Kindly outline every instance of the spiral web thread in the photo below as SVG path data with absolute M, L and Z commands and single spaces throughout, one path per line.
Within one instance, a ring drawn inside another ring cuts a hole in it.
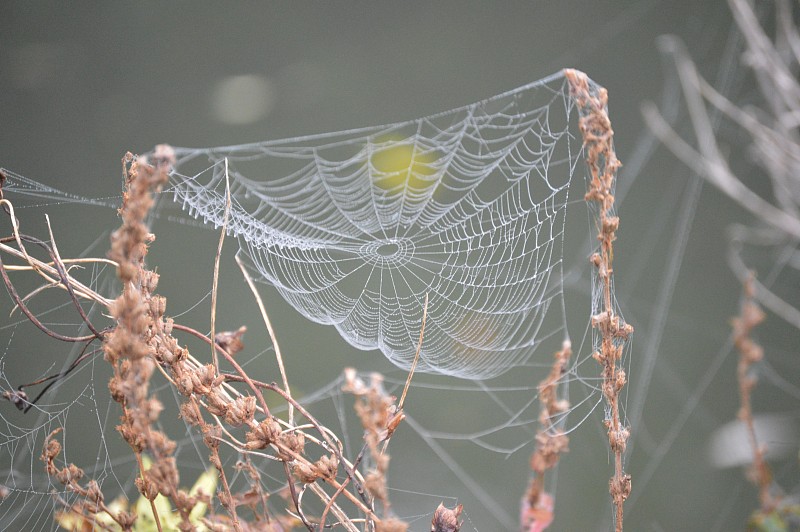
M 431 298 L 419 370 L 473 379 L 490 378 L 530 359 L 543 333 L 553 334 L 564 327 L 563 304 L 557 318 L 547 321 L 551 305 L 562 295 L 562 244 L 570 182 L 581 155 L 581 139 L 570 129 L 576 113 L 561 73 L 478 103 L 413 121 L 335 133 L 215 149 L 175 149 L 174 196 L 192 216 L 222 226 L 225 201 L 225 159 L 228 163 L 233 204 L 227 230 L 240 239 L 242 255 L 259 278 L 275 286 L 286 300 L 309 320 L 334 326 L 351 345 L 363 350 L 379 349 L 394 364 L 407 370 L 414 356 L 425 294 Z

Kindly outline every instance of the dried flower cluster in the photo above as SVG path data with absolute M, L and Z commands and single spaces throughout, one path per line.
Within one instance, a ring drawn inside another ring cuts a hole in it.
M 452 509 L 445 507 L 441 502 L 435 511 L 431 527 L 431 532 L 459 532 L 463 523 L 464 522 L 459 520 L 464 507 L 460 503 L 454 508 Z

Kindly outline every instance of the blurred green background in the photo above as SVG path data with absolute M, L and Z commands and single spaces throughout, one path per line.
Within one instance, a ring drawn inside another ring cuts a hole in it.
M 112 197 L 120 193 L 120 158 L 126 151 L 147 152 L 157 143 L 196 147 L 234 144 L 400 121 L 471 103 L 569 67 L 579 68 L 607 89 L 625 190 L 616 260 L 617 296 L 627 319 L 636 327 L 630 375 L 634 391 L 642 353 L 657 348 L 654 376 L 648 385 L 626 470 L 633 475 L 633 497 L 625 509 L 629 530 L 740 530 L 757 501 L 740 468 L 714 469 L 705 450 L 711 433 L 737 415 L 735 356 L 728 355 L 729 317 L 736 313 L 741 289 L 725 263 L 725 227 L 733 221 L 748 221 L 743 212 L 709 186 L 690 189 L 696 177 L 650 141 L 639 112 L 642 101 L 660 101 L 675 77 L 657 49 L 660 34 L 678 34 L 708 79 L 740 64 L 722 61 L 732 21 L 725 2 L 601 1 L 591 2 L 279 3 L 104 3 L 4 2 L 0 7 L 0 165 L 52 186 L 89 197 Z M 517 519 L 518 501 L 526 486 L 530 444 L 507 456 L 463 441 L 445 441 L 447 451 L 485 493 L 470 487 L 408 426 L 393 441 L 390 481 L 399 515 L 412 520 L 412 530 L 428 530 L 431 513 L 439 502 L 465 504 L 465 530 L 503 530 Z M 558 472 L 555 530 L 608 530 L 612 519 L 606 484 L 612 469 L 598 409 L 575 432 Z M 273 290 L 263 289 L 277 333 L 299 393 L 313 393 L 350 365 L 403 379 L 378 352 L 355 352 L 331 329 L 303 321 Z M 206 323 L 208 293 L 216 234 L 191 227 L 167 233 L 168 220 L 158 220 L 154 229 L 158 236 L 150 258 L 165 278 L 160 291 L 168 297 L 170 312 Z M 73 460 L 81 465 L 99 459 L 98 468 L 109 482 L 125 483 L 125 467 L 113 464 L 121 448 L 113 429 L 117 414 L 94 398 L 105 394 L 100 358 L 90 368 L 70 380 L 62 393 L 70 411 L 87 411 L 86 431 L 71 431 Z M 45 374 L 66 351 L 17 326 L 0 329 L 3 376 L 15 385 Z M 469 432 L 470 418 L 495 415 L 476 406 L 492 397 L 484 391 L 470 394 L 476 401 L 465 403 L 457 392 L 433 395 L 421 388 L 409 398 L 408 411 L 429 431 Z M 274 373 L 273 353 L 253 358 L 268 342 L 230 257 L 236 244 L 229 240 L 220 289 L 234 295 L 221 301 L 222 328 L 248 324 L 249 367 Z M 103 253 L 108 230 L 116 224 L 113 210 L 59 206 L 48 211 L 55 220 L 60 249 Z M 785 379 L 797 383 L 796 334 L 774 317 L 760 332 Z M 31 494 L 4 501 L 0 522 L 17 529 L 49 529 L 48 504 Z M 20 442 L 0 447 L 0 464 L 10 485 L 27 453 L 35 470 L 39 451 Z M 797 413 L 797 401 L 766 382 L 756 395 L 756 411 Z M 7 440 L 18 426 L 36 424 L 7 404 L 0 404 Z M 696 217 L 682 234 L 683 209 L 693 191 L 700 195 Z M 792 458 L 776 470 L 779 479 L 793 488 L 799 476 Z M 524 444 L 524 436 L 498 431 L 499 445 Z M 672 267 L 673 244 L 686 234 L 685 254 Z M 11 520 L 26 503 L 36 516 L 21 522 Z M 578 311 L 573 335 L 581 335 L 589 314 Z M 106 426 L 110 437 L 98 444 L 97 427 Z M 772 443 L 795 452 L 797 440 Z M 539 377 L 513 376 L 532 388 Z M 43 229 L 39 218 L 27 222 L 31 232 Z M 350 410 L 349 399 L 342 399 L 338 411 Z M 171 392 L 164 388 L 162 400 L 169 405 Z M 440 386 L 463 386 L 441 378 Z M 537 416 L 533 405 L 525 419 Z

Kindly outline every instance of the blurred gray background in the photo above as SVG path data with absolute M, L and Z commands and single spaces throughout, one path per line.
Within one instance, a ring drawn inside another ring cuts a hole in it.
M 718 75 L 732 23 L 724 1 L 616 1 L 512 3 L 443 2 L 347 3 L 104 3 L 4 2 L 0 8 L 0 165 L 60 189 L 96 198 L 119 195 L 120 157 L 127 151 L 142 153 L 163 142 L 179 146 L 206 147 L 324 132 L 409 119 L 477 101 L 569 67 L 579 68 L 608 89 L 617 150 L 631 185 L 619 210 L 622 221 L 616 257 L 617 299 L 636 330 L 630 375 L 635 390 L 639 356 L 660 336 L 655 371 L 643 404 L 643 420 L 633 428 L 635 443 L 626 468 L 633 476 L 634 497 L 625 508 L 629 530 L 740 530 L 757 501 L 740 468 L 714 469 L 705 450 L 711 433 L 736 416 L 735 356 L 728 356 L 729 317 L 737 312 L 740 288 L 725 264 L 725 227 L 746 216 L 710 186 L 699 188 L 700 202 L 678 270 L 668 265 L 692 176 L 662 148 L 642 159 L 647 132 L 639 115 L 642 101 L 659 102 L 674 77 L 658 51 L 657 38 L 666 33 L 679 35 L 708 79 Z M 465 530 L 502 530 L 517 519 L 519 499 L 526 486 L 530 444 L 507 456 L 458 441 L 447 448 L 485 493 L 470 489 L 409 427 L 402 428 L 393 444 L 390 485 L 397 489 L 397 513 L 412 520 L 412 530 L 428 530 L 431 512 L 440 501 L 465 503 Z M 602 407 L 579 427 L 558 472 L 555 530 L 608 530 L 612 521 L 606 483 L 613 466 L 601 428 Z M 403 377 L 377 353 L 355 352 L 331 330 L 304 321 L 270 289 L 263 290 L 292 375 L 305 375 L 295 393 L 310 393 L 332 380 L 347 365 L 383 371 L 398 380 Z M 191 310 L 208 288 L 216 234 L 199 230 L 172 236 L 158 227 L 150 262 L 159 265 L 171 311 L 204 321 L 209 302 Z M 0 329 L 4 377 L 17 384 L 44 374 L 65 351 L 58 345 L 20 341 L 18 328 Z M 84 206 L 59 227 L 60 247 L 101 252 L 115 213 Z M 80 410 L 97 408 L 86 428 L 109 427 L 108 449 L 113 449 L 115 413 L 84 398 L 105 393 L 105 383 L 87 370 L 70 381 Z M 254 314 L 255 306 L 239 295 L 222 302 L 223 327 L 250 326 L 247 342 L 254 354 L 269 342 Z M 797 383 L 796 337 L 775 318 L 762 328 L 785 377 Z M 422 389 L 416 406 L 427 430 L 436 430 L 438 417 L 482 416 L 480 409 L 462 413 L 460 399 L 428 401 Z M 766 384 L 756 397 L 757 412 L 797 412 L 796 403 Z M 0 404 L 6 426 L 34 424 L 7 404 Z M 231 292 L 244 290 L 230 259 L 221 286 Z M 797 483 L 797 466 L 791 459 L 775 473 L 790 487 Z M 0 461 L 3 468 L 27 450 L 5 445 Z M 81 462 L 109 454 L 94 444 Z M 26 522 L 25 528 L 51 528 L 46 518 Z M 18 498 L 3 507 L 7 517 L 26 499 Z M 673 289 L 665 272 L 679 273 Z M 170 272 L 181 275 L 181 282 L 168 281 Z M 413 391 L 407 409 L 415 416 Z M 518 434 L 503 445 L 521 443 Z M 796 440 L 779 444 L 796 449 Z M 458 433 L 458 424 L 443 430 Z

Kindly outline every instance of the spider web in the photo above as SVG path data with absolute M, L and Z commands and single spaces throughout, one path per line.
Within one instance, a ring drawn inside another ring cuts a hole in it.
M 352 346 L 364 350 L 379 349 L 393 364 L 408 370 L 414 357 L 426 292 L 430 300 L 419 370 L 473 379 L 494 377 L 530 359 L 544 334 L 556 334 L 564 325 L 563 304 L 556 305 L 561 323 L 546 321 L 553 302 L 562 303 L 562 244 L 571 179 L 581 155 L 582 140 L 574 134 L 575 111 L 561 74 L 475 104 L 414 121 L 337 133 L 208 150 L 176 149 L 174 196 L 190 214 L 219 227 L 223 223 L 227 174 L 232 200 L 228 232 L 240 238 L 241 251 L 253 273 L 277 289 L 295 309 L 312 321 L 333 325 Z M 199 160 L 212 166 L 194 174 Z
M 623 168 L 616 200 L 625 200 L 620 241 L 618 292 L 638 332 L 627 408 L 632 433 L 626 470 L 633 474 L 634 491 L 626 504 L 626 523 L 632 529 L 740 529 L 755 505 L 754 491 L 739 469 L 716 470 L 702 451 L 720 426 L 736 418 L 735 354 L 731 354 L 728 321 L 735 312 L 739 287 L 725 263 L 724 226 L 750 219 L 719 198 L 672 158 L 660 153 L 647 130 L 639 131 L 634 146 L 617 122 Z M 512 529 L 526 480 L 536 413 L 536 386 L 551 351 L 565 335 L 564 322 L 579 345 L 590 306 L 586 262 L 595 234 L 583 219 L 578 231 L 556 236 L 550 278 L 537 298 L 552 304 L 530 313 L 545 317 L 532 345 L 515 368 L 492 380 L 459 380 L 433 373 L 415 376 L 407 409 L 410 419 L 392 443 L 391 497 L 396 511 L 416 530 L 429 528 L 431 510 L 441 501 L 450 506 L 464 501 L 464 530 Z M 278 273 L 294 258 L 330 256 L 332 265 L 368 263 L 332 285 L 354 299 L 350 278 L 384 279 L 366 271 L 385 272 L 351 247 L 344 252 L 335 246 L 381 240 L 381 231 L 367 231 L 355 240 L 327 236 L 310 251 L 297 244 L 316 232 L 298 233 L 287 217 L 283 228 L 257 234 L 274 239 L 273 256 L 248 255 L 248 223 L 265 221 L 263 202 L 237 176 L 271 184 L 313 162 L 302 150 L 343 141 L 342 147 L 330 146 L 331 161 L 339 164 L 367 149 L 386 155 L 369 168 L 370 155 L 361 154 L 366 175 L 349 175 L 370 183 L 369 193 L 377 198 L 416 190 L 419 205 L 439 156 L 430 144 L 437 133 L 420 131 L 421 149 L 410 140 L 418 137 L 414 121 L 395 133 L 384 126 L 339 134 L 209 150 L 180 150 L 174 185 L 181 195 L 212 182 L 205 200 L 220 208 L 224 191 L 224 158 L 228 156 L 235 201 L 250 220 L 237 234 L 251 271 L 262 280 L 271 315 L 277 315 L 277 333 L 292 360 L 311 360 L 311 370 L 289 371 L 299 399 L 341 434 L 349 456 L 359 447 L 362 430 L 352 415 L 352 398 L 342 393 L 334 367 L 352 364 L 386 373 L 389 392 L 399 394 L 406 375 L 376 351 L 336 353 L 340 337 L 333 327 L 316 326 L 288 307 L 282 323 L 279 296 L 258 263 L 266 261 Z M 114 429 L 120 409 L 108 400 L 106 364 L 96 356 L 75 370 L 24 416 L 6 402 L 0 418 L 0 528 L 15 530 L 54 530 L 53 512 L 61 508 L 50 492 L 68 501 L 73 496 L 44 474 L 39 458 L 44 438 L 54 429 L 64 428 L 65 457 L 99 479 L 109 499 L 122 492 L 135 501 L 135 465 Z M 563 381 L 570 386 L 570 453 L 560 466 L 556 515 L 554 529 L 605 530 L 612 519 L 607 496 L 606 439 L 598 419 L 603 414 L 595 380 L 597 369 L 584 346 L 577 345 L 578 356 Z M 110 231 L 118 225 L 111 209 L 91 207 L 92 202 L 118 207 L 118 198 L 91 199 L 94 183 L 68 187 L 49 173 L 42 177 L 51 187 L 12 173 L 7 189 L 29 234 L 48 235 L 41 212 L 49 212 L 63 255 L 104 256 Z M 174 209 L 171 191 L 153 216 L 157 241 L 151 249 L 151 264 L 159 266 L 170 315 L 208 327 L 208 278 L 218 235 L 188 226 L 203 224 Z M 77 355 L 46 339 L 18 314 L 8 317 L 8 298 L 0 298 L 0 379 L 5 390 L 67 368 Z M 766 358 L 756 395 L 756 412 L 780 413 L 784 429 L 797 426 L 797 333 L 771 314 L 758 339 L 765 346 Z M 771 244 L 756 234 L 738 250 L 742 263 L 759 269 L 759 280 L 788 298 L 796 295 L 797 242 Z M 707 9 L 697 31 L 685 39 L 704 76 L 719 69 L 721 80 L 740 69 L 740 48 L 720 60 L 709 47 L 726 19 L 720 9 Z M 192 484 L 208 454 L 191 430 L 169 414 L 178 404 L 169 385 L 155 389 L 167 408 L 160 421 L 177 443 L 183 486 Z M 251 320 L 242 362 L 255 377 L 276 378 L 268 339 Z M 784 457 L 774 467 L 776 479 L 793 494 L 798 492 L 796 434 L 764 442 Z M 65 333 L 80 334 L 83 327 L 64 301 L 36 297 L 30 302 L 47 324 Z M 763 183 L 738 126 L 722 120 L 724 147 L 756 187 Z M 694 139 L 674 73 L 667 71 L 662 112 L 689 143 Z M 554 118 L 573 113 L 556 77 L 546 82 L 551 93 L 528 91 L 538 110 L 552 101 L 547 119 L 550 131 L 571 131 Z M 635 110 L 638 97 L 653 98 L 626 72 L 602 70 L 606 76 L 622 76 L 610 93 L 616 110 Z M 239 316 L 248 311 L 238 276 L 235 285 L 221 281 L 220 315 Z M 114 294 L 113 272 L 95 267 L 74 274 L 110 297 Z M 737 82 L 714 85 L 737 105 L 761 101 L 752 86 Z M 421 292 L 402 287 L 404 296 L 415 295 L 404 315 L 416 342 Z M 584 216 L 579 169 L 566 213 Z M 320 212 L 311 193 L 294 190 L 306 213 Z M 270 493 L 277 494 L 281 480 L 268 463 L 257 467 L 271 477 Z M 456 240 L 466 257 L 480 226 Z M 184 262 L 170 270 L 158 253 L 180 255 Z M 547 180 L 560 184 L 560 166 L 549 165 Z M 772 3 L 758 3 L 763 21 L 772 16 Z M 526 238 L 544 244 L 548 226 Z M 599 49 L 595 34 L 586 37 L 585 49 Z M 223 456 L 226 470 L 235 466 L 237 455 Z M 581 57 L 561 56 L 553 63 L 580 62 Z M 501 195 L 499 189 L 481 197 L 489 202 Z M 326 263 L 316 267 L 336 282 Z M 496 102 L 518 112 L 510 98 Z M 414 155 L 423 149 L 431 160 Z M 384 293 L 376 282 L 371 293 Z M 615 34 L 608 31 L 603 49 Z M 630 29 L 630 19 L 616 28 Z

